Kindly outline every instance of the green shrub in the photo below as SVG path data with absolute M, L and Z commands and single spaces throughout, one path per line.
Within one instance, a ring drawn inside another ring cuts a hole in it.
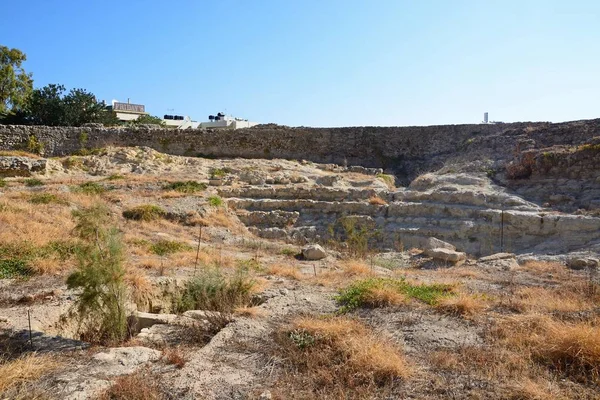
M 7 184 L 7 182 L 2 178 L 0 178 L 0 188 L 2 188 L 6 186 Z
M 290 257 L 294 257 L 299 254 L 299 251 L 295 250 L 294 248 L 286 247 L 280 250 L 280 254 L 286 256 Z
M 441 284 L 426 284 L 414 285 L 409 283 L 403 278 L 398 279 L 384 278 L 369 278 L 371 279 L 360 280 L 353 283 L 346 288 L 339 291 L 339 293 L 335 298 L 338 303 L 342 306 L 340 312 L 347 312 L 359 307 L 370 306 L 376 306 L 377 300 L 375 297 L 379 293 L 383 293 L 388 292 L 395 293 L 419 300 L 430 305 L 435 305 L 442 298 L 451 295 L 454 286 Z
M 128 210 L 123 211 L 123 217 L 127 219 L 134 220 L 143 221 L 147 222 L 159 219 L 165 216 L 166 213 L 165 210 L 158 206 L 146 204 L 147 205 L 141 205 Z
M 44 150 L 44 144 L 40 142 L 39 141 L 35 135 L 30 135 L 27 142 L 26 149 L 30 152 L 34 154 L 42 154 Z
M 255 282 L 249 278 L 248 273 L 239 268 L 232 277 L 227 277 L 222 274 L 218 268 L 206 270 L 186 283 L 183 293 L 177 301 L 176 308 L 178 312 L 183 312 L 189 310 L 198 310 L 217 311 L 223 313 L 232 313 L 236 308 L 251 305 L 253 290 Z
M 16 259 L 0 259 L 0 279 L 17 278 L 26 278 L 33 275 L 33 271 L 29 266 L 27 261 L 23 259 Z
M 111 219 L 106 215 L 104 206 L 98 205 L 73 213 L 77 221 L 75 231 L 87 243 L 77 251 L 78 267 L 67 279 L 67 285 L 69 289 L 76 289 L 80 291 L 70 314 L 77 319 L 80 337 L 84 340 L 93 343 L 110 344 L 122 342 L 127 337 L 126 300 L 127 292 L 124 278 L 125 272 L 123 265 L 124 256 L 121 238 L 116 228 L 109 228 L 104 224 Z
M 106 149 L 104 148 L 82 148 L 74 152 L 75 155 L 81 156 L 102 155 L 106 154 Z
M 29 196 L 28 201 L 33 204 L 52 204 L 50 203 L 59 204 L 67 204 L 66 200 L 60 197 L 55 194 L 49 193 L 34 193 Z
M 98 195 L 103 193 L 107 190 L 106 189 L 105 187 L 95 182 L 86 182 L 71 188 L 72 191 L 78 193 L 82 193 L 88 195 Z
M 208 204 L 213 207 L 220 207 L 224 205 L 222 198 L 216 195 L 212 195 L 214 196 L 209 196 L 207 199 Z
M 26 186 L 31 187 L 43 186 L 44 184 L 41 180 L 34 178 L 25 179 L 25 181 L 24 182 Z
M 346 244 L 348 253 L 353 257 L 360 258 L 366 257 L 372 246 L 381 237 L 381 233 L 372 221 L 362 221 L 350 216 L 338 218 L 335 225 L 329 226 L 329 233 L 331 237 L 333 246 L 342 242 Z
M 179 181 L 175 182 L 165 185 L 164 188 L 166 190 L 174 190 L 183 193 L 191 194 L 196 192 L 205 190 L 208 186 L 206 184 L 194 181 Z
M 218 179 L 223 177 L 232 171 L 228 168 L 213 168 L 212 170 L 211 168 L 210 175 L 211 179 Z
M 188 251 L 193 249 L 192 247 L 185 243 L 175 241 L 163 240 L 159 240 L 158 242 L 154 243 L 149 247 L 151 252 L 160 256 L 164 256 L 170 254 L 182 251 Z

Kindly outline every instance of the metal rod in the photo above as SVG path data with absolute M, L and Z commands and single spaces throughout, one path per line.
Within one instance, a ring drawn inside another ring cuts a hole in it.
M 27 308 L 28 321 L 29 329 L 29 339 L 30 345 L 33 349 L 32 334 L 31 323 L 31 319 L 30 308 Z
M 201 246 L 202 232 L 202 225 L 200 225 L 199 228 L 198 244 L 197 249 L 196 258 L 195 260 L 194 275 L 196 274 L 198 264 L 200 247 Z
M 504 209 L 502 209 L 501 212 L 501 252 L 504 252 Z

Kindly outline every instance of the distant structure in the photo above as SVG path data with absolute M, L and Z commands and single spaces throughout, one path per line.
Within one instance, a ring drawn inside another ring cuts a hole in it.
M 489 122 L 488 119 L 488 112 L 484 112 L 484 118 L 483 123 L 486 124 Z
M 143 115 L 149 115 L 145 110 L 145 106 L 140 104 L 134 104 L 130 103 L 128 98 L 127 103 L 118 102 L 118 100 L 112 100 L 111 105 L 106 108 L 110 110 L 115 112 L 117 118 L 122 121 L 132 121 L 137 119 Z
M 260 124 L 255 122 L 251 122 L 246 119 L 236 118 L 237 117 L 228 116 L 221 112 L 216 115 L 209 115 L 209 122 L 204 122 L 200 123 L 200 128 L 215 128 L 234 129 L 247 128 Z
M 179 129 L 195 129 L 199 127 L 200 123 L 192 120 L 190 116 L 170 115 L 163 115 L 163 121 L 167 126 L 176 127 Z

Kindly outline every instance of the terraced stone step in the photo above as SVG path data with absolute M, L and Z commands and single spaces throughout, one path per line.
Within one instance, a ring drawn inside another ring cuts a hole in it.
M 386 190 L 345 188 L 317 187 L 291 186 L 285 186 L 281 187 L 271 186 L 264 187 L 250 186 L 252 187 L 230 188 L 223 188 L 219 190 L 219 196 L 227 198 L 275 199 L 288 200 L 294 200 L 307 199 L 321 201 L 354 201 L 367 200 L 372 197 L 377 196 L 391 200 L 392 194 Z

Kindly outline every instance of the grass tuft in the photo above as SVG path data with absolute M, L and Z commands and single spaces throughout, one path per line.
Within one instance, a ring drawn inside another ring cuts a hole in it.
M 164 209 L 158 206 L 154 205 L 147 204 L 145 205 L 141 205 L 128 210 L 123 211 L 122 216 L 127 219 L 147 222 L 157 220 L 163 217 L 166 213 Z
M 55 194 L 49 193 L 34 193 L 29 196 L 28 201 L 33 204 L 63 204 L 61 205 L 67 204 L 67 201 L 63 198 Z
M 151 252 L 160 256 L 164 256 L 175 253 L 183 251 L 188 251 L 194 249 L 187 244 L 182 242 L 172 241 L 162 239 L 154 243 L 150 247 Z
M 34 178 L 30 178 L 24 180 L 25 185 L 29 187 L 35 187 L 44 186 L 44 182 L 41 181 L 41 180 Z
M 166 190 L 173 190 L 178 192 L 187 194 L 191 194 L 205 190 L 208 186 L 206 184 L 194 181 L 176 181 L 178 182 L 173 182 L 164 186 L 163 189 Z
M 4 361 L 0 357 L 0 395 L 9 389 L 20 386 L 28 382 L 36 381 L 42 376 L 54 370 L 60 366 L 60 363 L 50 355 L 39 355 L 34 353 L 25 355 L 13 360 L 8 361 Z
M 73 192 L 86 194 L 87 195 L 98 195 L 103 193 L 107 190 L 106 189 L 105 187 L 95 182 L 86 182 L 74 187 L 71 189 Z
M 224 203 L 221 197 L 220 197 L 216 195 L 212 195 L 214 196 L 209 196 L 207 199 L 209 205 L 213 207 L 219 207 L 223 206 Z

